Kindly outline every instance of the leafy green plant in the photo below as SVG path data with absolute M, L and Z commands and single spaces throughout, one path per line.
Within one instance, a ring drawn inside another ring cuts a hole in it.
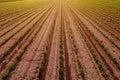
M 4 72 L 2 75 L 2 80 L 6 80 L 7 76 L 8 76 L 9 72 Z

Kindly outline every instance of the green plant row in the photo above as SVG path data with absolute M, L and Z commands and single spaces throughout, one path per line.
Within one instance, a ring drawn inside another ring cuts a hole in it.
M 61 20 L 61 25 L 60 29 L 60 33 L 59 37 L 60 35 L 59 39 L 60 38 L 59 42 L 60 40 L 59 45 L 59 67 L 58 65 L 59 73 L 59 80 L 64 80 L 64 71 L 63 67 L 64 69 L 63 56 L 63 45 L 62 32 L 62 17 Z
M 76 42 L 74 38 L 73 32 L 69 24 L 66 26 L 68 26 L 68 30 L 70 34 L 70 38 L 72 43 L 73 48 L 76 54 L 78 67 L 79 67 L 79 72 L 83 79 L 85 78 L 84 75 L 85 77 L 83 68 L 79 60 L 78 54 L 78 50 L 76 44 Z
M 110 57 L 114 64 L 116 64 L 117 67 L 120 71 L 120 65 L 117 61 L 116 59 L 108 50 L 104 45 L 102 41 L 101 41 L 96 37 L 95 36 L 93 32 L 91 32 L 86 26 L 86 28 L 94 38 L 96 41 L 97 43 L 98 41 L 98 43 L 108 56 Z
M 120 38 L 115 34 L 109 31 L 109 29 L 114 30 L 115 31 L 116 30 L 116 31 L 119 31 L 119 26 L 115 27 L 114 26 L 111 26 L 111 24 L 110 24 L 112 20 L 110 20 L 110 22 L 109 22 L 106 19 L 108 19 L 108 14 L 107 17 L 104 17 L 103 20 L 109 23 L 106 24 L 108 26 L 108 28 L 102 26 L 106 31 L 108 31 L 112 36 L 116 37 L 116 39 L 120 40 Z M 102 18 L 103 16 L 102 15 L 100 16 Z M 119 24 L 119 23 L 116 23 L 116 24 Z M 93 13 L 94 15 L 95 13 Z M 110 26 L 111 28 L 109 28 Z M 115 21 L 112 21 L 115 22 Z M 105 14 L 104 15 L 105 15 Z M 92 16 L 92 15 L 91 15 Z M 104 19 L 105 18 L 105 19 Z M 112 29 L 111 29 L 112 28 Z
M 9 32 L 15 28 L 17 27 L 15 26 L 17 26 L 28 19 L 32 16 L 34 15 L 31 15 L 25 19 L 24 17 L 22 21 L 18 23 L 14 26 L 9 29 L 8 28 L 5 32 L 4 30 L 4 33 L 1 34 L 0 37 L 5 35 L 5 34 Z M 1 47 L 5 42 L 5 40 L 7 40 L 6 38 L 2 43 L 1 41 Z M 7 26 L 1 29 L 5 29 L 9 26 Z
M 54 20 L 52 25 L 48 34 L 48 39 L 46 40 L 48 40 L 45 44 L 44 48 L 43 49 L 43 59 L 39 66 L 39 75 L 38 79 L 39 79 L 43 80 L 46 72 L 44 71 L 46 66 L 47 66 L 47 61 L 46 63 L 48 56 L 49 58 L 49 52 L 48 52 L 50 48 L 52 40 L 51 41 L 53 33 L 54 32 L 55 20 Z
M 31 14 L 32 11 L 28 11 L 30 12 L 22 13 L 20 15 L 16 15 L 13 17 L 12 18 L 10 17 L 11 18 L 7 20 L 2 22 L 0 25 L 1 26 L 3 26 L 8 23 L 12 24 L 15 23 L 15 22 L 20 20 L 25 17 L 29 14 Z
M 12 52 L 10 51 L 16 47 L 16 46 L 26 35 L 33 27 L 32 26 L 28 29 L 16 40 L 15 41 L 9 48 L 2 53 L 3 54 L 0 58 L 1 61 L 2 59 L 2 57 L 6 56 L 6 55 L 10 53 L 8 52 Z M 32 25 L 34 26 L 37 22 Z M 41 15 L 41 17 L 42 17 L 42 16 Z
M 97 18 L 98 16 L 96 16 L 97 13 L 92 11 L 92 10 L 88 10 L 86 8 L 83 8 L 81 12 L 86 14 L 85 15 L 87 15 L 87 17 L 89 17 L 91 20 L 94 20 L 95 22 L 101 25 L 99 22 L 102 22 L 100 20 L 98 21 L 98 19 Z M 105 23 L 106 26 L 105 28 L 103 25 L 102 26 L 104 30 L 108 31 L 113 36 L 117 39 L 120 40 L 119 37 L 117 35 L 111 32 L 110 32 L 110 29 L 115 31 L 115 30 L 118 31 L 119 29 L 115 29 L 119 27 L 115 27 L 113 28 L 113 26 L 111 26 L 109 23 L 107 24 Z M 110 40 L 111 43 L 114 44 L 118 49 L 120 49 L 120 45 L 119 46 L 113 42 L 112 40 Z M 104 21 L 109 18 L 108 17 L 109 15 L 107 15 L 107 17 L 104 19 L 101 20 Z M 96 18 L 95 19 L 91 19 L 94 18 L 96 16 Z M 99 16 L 99 17 L 102 17 L 102 15 Z M 105 14 L 103 14 L 104 16 Z M 111 28 L 108 27 L 111 27 Z M 95 20 L 96 19 L 96 21 Z M 107 27 L 107 26 L 109 26 Z M 91 11 L 91 12 L 90 12 Z M 99 14 L 99 13 L 98 13 Z M 101 13 L 102 14 L 102 13 Z M 92 17 L 91 17 L 92 16 Z M 111 21 L 111 20 L 110 20 Z M 98 21 L 98 22 L 97 21 Z M 115 21 L 114 22 L 115 22 Z M 117 23 L 116 23 L 117 24 Z M 112 28 L 112 29 L 111 28 Z
M 2 75 L 2 78 L 3 80 L 6 79 L 9 74 L 17 62 L 25 51 L 31 42 L 32 42 L 33 36 L 32 36 L 28 42 L 27 40 L 27 44 L 26 42 L 21 49 L 17 52 L 16 57 L 16 61 L 15 62 L 11 62 L 9 66 L 8 64 L 7 72 L 6 70 Z
M 76 28 L 79 32 L 87 46 L 89 50 L 92 55 L 92 56 L 98 67 L 102 76 L 106 79 L 104 80 L 110 80 L 109 76 L 108 75 L 104 69 L 101 62 L 97 56 L 91 45 L 86 37 L 82 31 L 79 25 L 79 28 L 77 25 Z M 72 20 L 77 24 L 77 21 L 76 23 L 75 19 Z M 76 13 L 72 11 L 72 8 L 71 10 L 74 14 Z M 75 17 L 74 16 L 74 18 L 75 18 Z
M 38 80 L 40 78 L 42 80 L 45 74 L 44 71 L 44 69 L 46 65 L 46 63 L 45 63 L 48 52 L 48 45 L 49 47 L 48 43 L 46 43 L 45 48 L 43 50 L 43 59 L 39 66 L 39 75 Z
M 77 27 L 78 31 L 79 29 L 80 34 L 82 37 L 88 48 L 94 59 L 94 60 L 96 63 L 101 73 L 101 74 L 105 79 L 106 80 L 110 80 L 109 76 L 108 76 L 103 67 L 101 62 L 97 56 L 96 55 L 91 45 L 88 41 L 87 39 L 82 32 L 80 28 L 81 27 Z
M 0 43 L 0 46 L 4 45 L 7 41 L 11 39 L 14 35 L 21 31 L 26 25 L 24 26 L 17 31 L 6 38 Z M 37 14 L 34 18 L 30 20 L 27 24 L 29 23 L 36 18 L 39 14 Z M 29 16 L 28 18 L 32 16 L 33 15 Z M 24 21 L 25 21 L 25 20 L 24 19 Z
M 6 71 L 4 72 L 3 72 L 2 76 L 2 80 L 5 80 L 8 76 L 9 74 L 15 66 L 21 57 L 27 49 L 28 47 L 32 42 L 36 36 L 37 34 L 40 30 L 42 26 L 41 24 L 40 26 L 36 28 L 36 29 L 31 35 L 24 45 L 20 48 L 18 52 L 16 53 L 14 61 L 9 64 L 11 65 L 8 65 L 8 67 Z
M 103 42 L 97 39 L 93 32 L 92 32 L 85 26 L 83 27 L 85 27 L 88 32 L 89 30 L 89 32 L 93 37 L 95 40 L 105 52 L 111 59 L 114 63 L 114 65 L 115 63 L 117 67 L 120 71 L 120 65 L 117 61 L 115 57 L 114 59 L 114 57 L 108 50 L 104 45 Z M 83 22 L 83 24 L 84 24 L 84 23 Z
M 106 38 L 117 48 L 120 50 L 120 46 L 119 46 L 111 39 L 107 36 L 95 26 L 92 26 L 96 29 Z M 118 37 L 116 37 L 116 35 L 112 33 L 109 33 L 114 36 L 118 39 Z M 92 24 L 90 21 L 89 22 Z
M 16 54 L 15 57 L 15 59 L 8 65 L 7 70 L 2 73 L 2 77 L 1 78 L 2 80 L 6 80 L 6 78 L 7 78 L 9 74 L 15 66 L 19 60 L 26 50 L 28 46 L 32 43 L 33 39 L 35 38 L 37 34 L 40 30 L 42 26 L 42 25 L 45 21 L 47 17 L 46 17 L 42 23 L 38 26 L 30 36 L 28 40 L 26 42 L 19 50 Z M 33 27 L 35 25 L 34 23 Z M 37 22 L 36 21 L 36 23 L 37 23 Z M 11 64 L 12 64 L 12 65 L 11 66 Z
M 8 14 L 5 16 L 5 18 L 1 19 L 0 22 L 2 22 L 2 23 L 0 23 L 1 26 L 9 22 L 14 22 L 10 20 L 16 20 L 17 19 L 20 20 L 21 19 L 21 17 L 24 17 L 25 15 L 27 15 L 27 14 L 31 14 L 32 12 L 35 12 L 35 10 L 37 10 L 38 9 L 38 7 L 28 8 L 26 10 L 24 10 L 17 13 L 11 13 L 15 15 L 12 15 L 10 17 L 6 17 L 6 16 L 9 16 L 10 14 Z M 41 9 L 41 8 L 40 9 Z M 7 18 L 7 19 L 6 19 Z
M 21 15 L 17 15 L 17 17 L 12 19 L 11 20 L 13 21 L 9 21 L 3 22 L 5 23 L 1 25 L 5 25 L 7 23 L 11 24 L 12 26 L 15 22 L 15 24 L 12 28 L 8 29 L 6 28 L 10 26 L 9 25 L 5 26 L 2 27 L 1 30 L 7 29 L 4 33 L 0 35 L 1 36 L 5 35 L 7 33 L 12 30 L 17 26 L 25 21 L 35 14 L 35 12 L 32 12 L 30 11 Z

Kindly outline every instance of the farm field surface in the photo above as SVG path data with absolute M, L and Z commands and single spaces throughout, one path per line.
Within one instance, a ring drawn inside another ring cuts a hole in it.
M 0 80 L 120 80 L 120 0 L 10 0 L 0 0 Z

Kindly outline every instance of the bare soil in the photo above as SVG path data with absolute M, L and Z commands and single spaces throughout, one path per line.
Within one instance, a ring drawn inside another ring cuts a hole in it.
M 79 6 L 69 3 L 65 0 L 56 0 L 56 1 L 42 5 L 35 5 L 31 8 L 20 9 L 3 14 L 1 11 L 0 22 L 0 80 L 120 80 L 120 51 L 119 47 L 120 43 L 119 39 L 119 27 L 113 27 L 118 25 L 113 24 L 106 19 L 102 18 L 99 19 L 99 16 L 108 18 L 103 14 L 95 15 L 98 14 L 97 9 L 94 14 L 92 9 L 87 8 L 87 6 Z M 114 18 L 112 19 L 119 20 L 114 16 L 109 14 L 109 19 Z M 116 23 L 120 24 L 118 20 Z M 110 25 L 106 24 L 110 23 Z

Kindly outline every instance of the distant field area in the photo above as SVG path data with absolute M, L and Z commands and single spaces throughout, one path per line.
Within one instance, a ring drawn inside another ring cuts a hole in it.
M 100 15 L 100 13 L 108 15 L 113 15 L 120 18 L 120 0 L 76 0 L 72 1 L 74 0 L 69 0 L 69 1 L 72 5 L 77 6 L 80 8 L 83 8 L 90 9 L 90 10 L 98 12 Z
M 97 7 L 96 8 L 100 7 L 104 7 L 105 9 L 112 8 L 116 9 L 120 9 L 120 0 L 73 0 L 75 1 L 71 0 L 67 0 L 73 3 L 74 4 L 81 5 L 85 5 L 91 7 L 95 7 L 93 8 Z
M 17 1 L 22 1 L 20 0 L 0 0 L 0 2 L 6 2 Z

